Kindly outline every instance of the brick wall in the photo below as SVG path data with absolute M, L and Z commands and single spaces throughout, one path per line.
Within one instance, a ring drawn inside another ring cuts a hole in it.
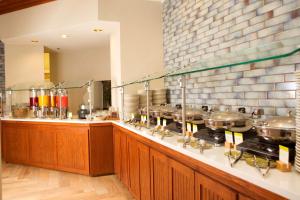
M 0 90 L 1 90 L 5 89 L 5 74 L 4 59 L 4 45 L 0 40 Z
M 164 35 L 164 60 L 166 68 L 184 66 L 196 63 L 202 59 L 251 47 L 261 44 L 295 36 L 300 36 L 300 0 L 294 0 L 174 0 L 165 0 L 163 9 Z M 263 107 L 267 115 L 285 115 L 290 110 L 295 110 L 295 92 L 296 88 L 294 72 L 300 68 L 300 54 L 287 58 L 223 69 L 195 73 L 187 76 L 187 104 L 199 106 L 203 105 L 218 106 L 222 108 L 230 106 L 234 109 L 241 106 L 245 106 L 248 112 L 257 107 Z M 181 102 L 180 89 L 177 81 L 178 77 L 165 78 L 165 86 L 170 89 L 170 103 L 175 104 Z

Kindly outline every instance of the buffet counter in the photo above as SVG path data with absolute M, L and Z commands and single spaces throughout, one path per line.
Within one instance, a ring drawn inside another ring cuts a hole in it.
M 184 187 L 191 188 L 190 184 L 195 184 L 193 192 L 197 195 L 205 195 L 203 188 L 216 194 L 222 188 L 231 195 L 230 199 L 300 199 L 300 175 L 293 168 L 292 172 L 281 172 L 273 168 L 265 178 L 261 176 L 257 169 L 248 165 L 244 161 L 240 161 L 232 168 L 229 163 L 228 158 L 224 155 L 225 147 L 216 147 L 206 150 L 201 154 L 199 150 L 191 147 L 183 148 L 181 143 L 177 143 L 177 136 L 165 137 L 162 141 L 161 136 L 151 135 L 150 130 L 143 128 L 141 130 L 119 121 L 75 120 L 7 119 L 2 118 L 1 122 L 2 136 L 2 149 L 4 161 L 11 163 L 24 164 L 78 173 L 92 176 L 115 173 L 133 194 L 137 198 L 148 194 L 152 196 L 160 192 L 167 193 L 162 187 L 171 188 L 170 186 L 159 184 L 164 182 L 163 178 L 168 176 L 178 169 L 183 170 L 173 175 L 189 173 L 189 177 L 173 178 L 175 190 L 184 194 Z M 149 180 L 148 184 L 137 181 Z M 135 152 L 134 147 L 138 149 L 137 154 L 130 155 Z M 137 185 L 142 186 L 137 193 Z M 166 167 L 167 172 L 159 167 Z M 154 186 L 157 180 L 159 187 Z M 185 183 L 191 179 L 193 183 Z M 132 170 L 131 164 L 136 164 Z M 176 186 L 176 180 L 181 182 Z M 140 172 L 140 176 L 133 175 Z M 135 160 L 140 156 L 140 161 Z M 173 170 L 169 174 L 168 169 Z M 218 196 L 226 195 L 222 193 Z M 189 199 L 186 195 L 184 199 Z M 212 188 L 209 188 L 208 182 Z
M 93 176 L 113 173 L 113 149 L 112 126 L 111 122 L 107 121 L 71 120 L 29 119 L 15 119 L 1 118 L 1 132 L 2 158 L 9 163 L 23 164 L 52 169 Z
M 201 155 L 199 149 L 195 149 L 187 145 L 187 148 L 183 148 L 182 143 L 178 143 L 176 136 L 170 137 L 165 137 L 162 141 L 160 136 L 152 136 L 149 130 L 145 128 L 139 130 L 130 125 L 125 124 L 121 122 L 113 122 L 117 125 L 126 131 L 127 130 L 137 135 L 140 141 L 157 150 L 176 160 L 184 165 L 202 173 L 220 182 L 221 183 L 239 191 L 241 189 L 242 190 L 252 198 L 252 194 L 250 192 L 256 191 L 257 195 L 261 194 L 267 199 L 280 199 L 280 197 L 264 195 L 264 191 L 262 191 L 255 189 L 254 185 L 281 196 L 288 199 L 300 199 L 300 174 L 293 169 L 292 172 L 281 172 L 275 169 L 271 169 L 269 174 L 265 177 L 260 174 L 255 167 L 251 167 L 244 161 L 240 161 L 232 168 L 229 163 L 228 158 L 224 155 L 225 147 L 215 147 L 212 149 L 205 150 Z M 260 199 L 264 197 L 253 198 L 256 199 Z M 238 199 L 244 199 L 246 198 L 240 197 Z M 169 149 L 174 151 L 170 152 Z M 240 189 L 239 186 L 243 186 Z

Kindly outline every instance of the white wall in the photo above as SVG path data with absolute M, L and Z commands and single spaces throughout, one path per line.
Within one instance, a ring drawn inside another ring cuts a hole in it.
M 11 86 L 17 84 L 27 82 L 38 82 L 44 80 L 44 63 L 43 50 L 44 50 L 42 46 L 24 45 L 5 45 L 5 81 L 7 86 Z
M 56 57 L 56 64 L 55 68 L 56 74 L 56 79 L 58 82 L 65 81 L 88 80 L 92 79 L 95 80 L 110 80 L 110 54 L 109 43 L 107 45 L 95 48 L 81 49 L 77 49 L 61 51 L 57 52 Z
M 120 32 L 111 36 L 111 54 L 112 60 L 119 56 L 120 60 L 115 60 L 112 64 L 112 85 L 119 85 L 121 82 L 132 81 L 152 73 L 162 71 L 163 69 L 163 45 L 162 22 L 162 4 L 159 2 L 154 2 L 143 0 L 99 0 L 99 20 L 115 21 L 120 22 Z M 113 89 L 112 94 L 112 99 L 113 105 L 120 105 L 119 91 Z M 163 80 L 151 82 L 152 88 L 160 88 L 164 87 Z M 142 88 L 142 85 L 138 85 L 126 88 L 125 92 L 130 93 L 135 93 L 138 88 Z
M 18 84 L 23 84 L 18 87 L 29 88 L 32 83 L 43 82 L 44 78 L 44 59 L 43 52 L 44 48 L 42 46 L 24 45 L 5 45 L 5 76 L 6 88 Z M 19 91 L 14 98 L 14 103 L 21 103 L 23 102 L 28 103 L 28 97 L 26 96 L 21 98 L 21 94 Z
M 67 81 L 75 82 L 92 80 L 97 81 L 106 80 L 110 80 L 111 76 L 110 69 L 110 53 L 109 40 L 107 43 L 101 46 L 93 48 L 83 49 L 77 49 L 60 51 L 56 53 L 54 57 L 53 64 L 50 69 L 56 72 L 51 74 L 55 79 L 56 83 L 60 82 Z M 75 115 L 81 103 L 87 103 L 86 87 L 83 89 L 79 89 L 69 90 L 70 105 L 69 108 Z

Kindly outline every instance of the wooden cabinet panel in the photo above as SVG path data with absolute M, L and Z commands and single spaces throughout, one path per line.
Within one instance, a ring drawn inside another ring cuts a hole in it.
M 169 176 L 168 169 L 168 157 L 161 153 L 152 149 L 150 150 L 151 174 L 151 187 L 152 185 L 151 191 L 151 195 L 153 200 L 168 200 L 169 198 L 169 179 L 168 174 Z
M 113 131 L 114 137 L 114 171 L 116 175 L 120 180 L 121 178 L 121 140 L 120 133 L 118 129 L 114 128 L 114 133 Z
M 128 133 L 115 128 L 114 131 L 114 159 L 115 173 L 121 180 L 129 189 L 135 199 L 148 200 L 152 199 L 151 198 L 150 161 L 150 148 L 147 146 L 139 142 L 133 137 L 129 136 Z
M 89 143 L 88 138 L 88 129 L 80 127 L 71 127 L 65 128 L 61 127 L 57 129 L 57 158 L 58 168 L 64 170 L 86 174 L 89 174 L 89 156 L 88 147 Z
M 151 181 L 150 176 L 151 178 L 150 161 L 150 148 L 147 146 L 141 143 L 138 143 L 139 155 L 139 161 L 140 185 L 140 199 L 143 200 L 150 200 L 151 198 Z
M 139 155 L 138 142 L 134 139 L 130 137 L 127 137 L 128 151 L 128 156 L 129 176 L 129 188 L 131 192 L 136 199 L 140 199 L 140 176 Z
M 37 126 L 31 126 L 29 134 L 29 158 L 32 164 L 40 166 L 49 167 L 56 167 L 57 163 L 56 150 L 56 133 L 55 128 L 48 126 L 41 126 L 35 125 Z
M 120 174 L 121 180 L 128 188 L 129 186 L 128 162 L 128 157 L 127 140 L 127 136 L 125 132 L 120 131 L 120 139 L 121 137 L 120 143 L 121 159 L 121 163 Z
M 92 126 L 90 129 L 89 139 L 90 153 L 90 175 L 96 176 L 97 175 L 112 174 L 114 170 L 113 147 L 113 140 L 112 127 L 113 126 L 109 125 L 101 126 Z
M 6 162 L 20 164 L 27 164 L 35 166 L 61 170 L 88 175 L 110 174 L 113 173 L 113 140 L 112 127 L 111 123 L 87 124 L 63 123 L 29 122 L 3 121 L 1 123 L 1 134 L 3 154 L 3 158 Z
M 190 168 L 186 166 L 171 159 L 169 159 L 169 199 L 176 200 L 183 200 L 181 199 L 190 200 L 194 200 L 195 198 L 195 190 L 194 192 L 195 187 L 194 178 L 195 178 L 194 171 Z
M 3 143 L 4 147 L 3 149 L 4 157 L 6 162 L 22 164 L 24 164 L 28 163 L 29 155 L 29 151 L 28 136 L 29 130 L 27 126 L 16 126 L 13 124 L 9 124 L 11 125 L 4 125 L 3 128 L 2 132 L 3 136 Z
M 237 193 L 231 189 L 225 186 L 220 183 L 209 178 L 199 173 L 196 173 L 195 178 L 195 194 L 196 200 L 236 200 L 237 198 Z

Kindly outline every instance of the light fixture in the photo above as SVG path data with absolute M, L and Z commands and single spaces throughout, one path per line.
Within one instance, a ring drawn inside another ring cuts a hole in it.
M 38 43 L 40 41 L 36 40 L 31 40 L 32 43 Z
M 99 28 L 96 28 L 92 30 L 95 32 L 102 32 L 103 30 Z
M 68 35 L 64 34 L 63 34 L 60 36 L 64 39 L 70 37 Z

